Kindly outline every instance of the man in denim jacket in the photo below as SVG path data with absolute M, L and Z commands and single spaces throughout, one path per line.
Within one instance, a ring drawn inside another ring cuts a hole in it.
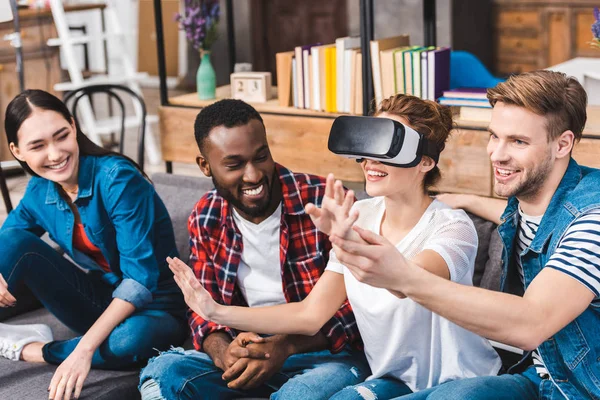
M 523 361 L 505 375 L 494 377 L 477 377 L 449 383 L 405 397 L 409 399 L 517 399 L 600 398 L 600 215 L 600 171 L 578 165 L 571 157 L 573 146 L 581 138 L 586 119 L 587 96 L 582 86 L 574 79 L 557 72 L 537 71 L 512 77 L 487 92 L 493 108 L 488 148 L 494 172 L 496 194 L 508 198 L 508 202 L 471 196 L 440 196 L 441 200 L 468 210 L 499 223 L 499 232 L 504 244 L 501 286 L 504 293 L 463 286 L 437 277 L 402 257 L 393 246 L 380 236 L 355 228 L 366 244 L 331 238 L 339 259 L 346 264 L 361 281 L 404 294 L 442 316 L 482 336 L 526 350 L 533 355 L 533 366 L 517 373 Z

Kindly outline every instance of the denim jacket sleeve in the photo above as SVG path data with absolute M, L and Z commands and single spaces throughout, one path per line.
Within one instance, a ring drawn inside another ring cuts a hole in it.
M 23 229 L 29 231 L 38 236 L 43 235 L 46 230 L 38 224 L 37 219 L 31 212 L 28 207 L 29 202 L 28 199 L 29 196 L 36 196 L 31 192 L 36 191 L 34 187 L 36 184 L 34 177 L 29 183 L 25 194 L 23 198 L 15 209 L 9 213 L 7 218 L 2 226 L 0 230 L 8 229 L 12 228 L 17 229 Z
M 132 166 L 119 163 L 111 169 L 104 184 L 105 203 L 116 232 L 116 243 L 119 253 L 120 269 L 122 273 L 122 281 L 113 293 L 113 298 L 119 298 L 128 302 L 139 308 L 151 302 L 153 298 L 152 293 L 156 289 L 159 276 L 159 267 L 154 251 L 154 227 L 155 217 L 154 190 L 151 184 Z

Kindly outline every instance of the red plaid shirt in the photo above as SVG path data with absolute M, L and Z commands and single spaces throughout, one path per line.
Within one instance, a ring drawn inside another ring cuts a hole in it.
M 331 247 L 328 237 L 317 230 L 304 209 L 304 204 L 311 202 L 320 207 L 325 187 L 325 179 L 307 174 L 296 174 L 277 164 L 276 168 L 280 178 L 283 198 L 281 227 L 280 228 L 280 255 L 282 274 L 283 291 L 287 302 L 297 302 L 303 300 L 315 285 L 325 269 Z M 235 225 L 229 204 L 213 189 L 203 196 L 196 205 L 188 221 L 191 252 L 190 263 L 199 281 L 219 304 L 248 306 L 236 282 L 237 272 L 243 250 L 242 236 Z M 338 352 L 347 344 L 352 344 L 361 340 L 351 307 L 346 301 L 332 318 L 322 327 L 321 332 L 329 339 L 331 352 Z M 203 340 L 214 331 L 224 331 L 235 338 L 236 332 L 231 328 L 205 320 L 189 309 L 188 316 L 195 348 L 201 350 Z

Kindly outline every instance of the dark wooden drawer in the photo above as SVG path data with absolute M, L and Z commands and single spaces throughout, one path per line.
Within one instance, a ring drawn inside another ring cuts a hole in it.
M 507 27 L 516 30 L 539 30 L 540 24 L 540 18 L 537 10 L 497 10 L 497 22 L 498 26 Z

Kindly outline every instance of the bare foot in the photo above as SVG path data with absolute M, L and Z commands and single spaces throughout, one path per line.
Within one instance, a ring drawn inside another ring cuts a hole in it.
M 30 362 L 45 363 L 43 356 L 42 348 L 47 343 L 38 342 L 34 342 L 28 344 L 23 347 L 20 357 L 20 359 L 24 361 Z

